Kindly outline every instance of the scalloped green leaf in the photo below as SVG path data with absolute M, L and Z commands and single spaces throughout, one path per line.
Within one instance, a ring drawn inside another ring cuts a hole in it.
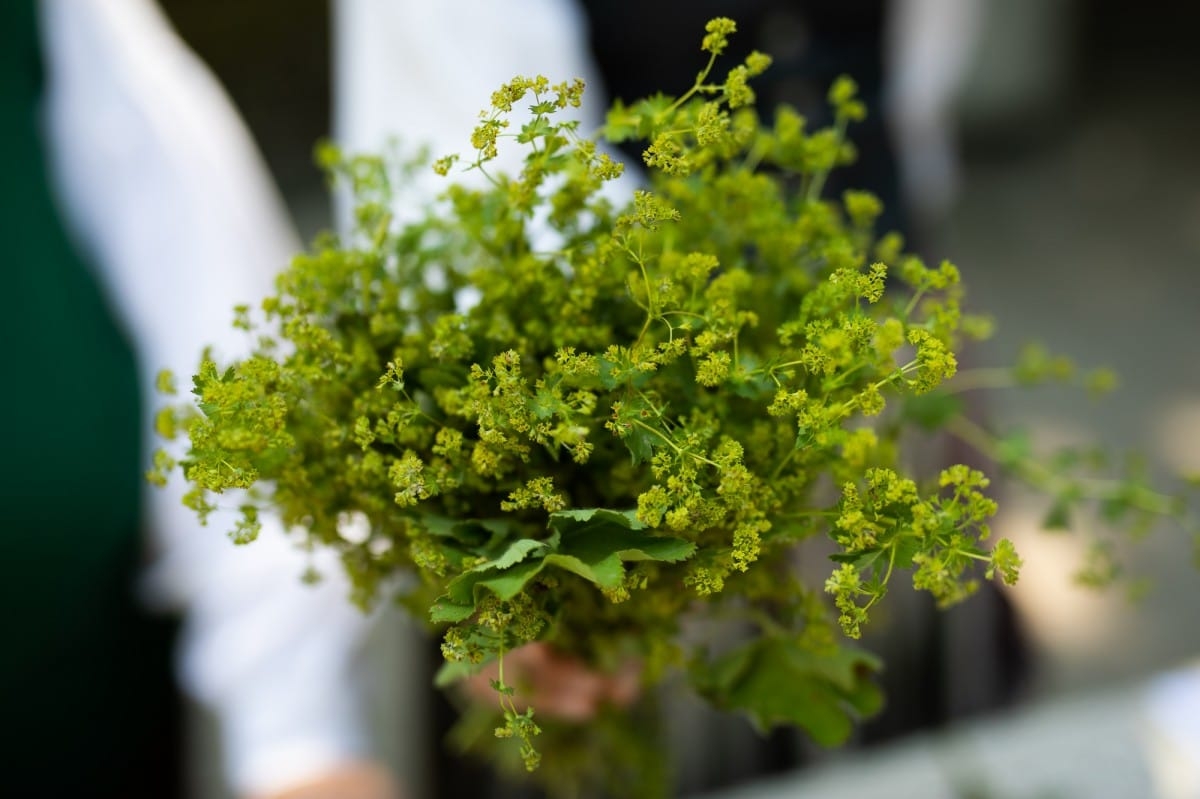
M 645 525 L 637 519 L 635 510 L 618 511 L 605 508 L 578 508 L 559 511 L 549 514 L 549 526 L 560 533 L 564 533 L 581 528 L 590 524 L 609 523 L 635 530 L 645 529 Z
M 420 516 L 419 525 L 429 533 L 440 538 L 450 539 L 468 548 L 488 548 L 511 533 L 511 525 L 506 520 L 480 519 L 458 520 L 429 514 Z
M 472 610 L 484 591 L 488 591 L 502 599 L 510 599 L 518 594 L 530 580 L 540 572 L 545 565 L 540 558 L 521 562 L 505 569 L 492 568 L 482 571 L 471 571 L 459 576 L 448 585 L 446 594 L 437 601 L 439 605 L 471 606 Z
M 463 661 L 444 661 L 434 676 L 434 686 L 440 689 L 449 687 L 474 674 L 479 667 L 471 663 Z
M 525 538 L 513 541 L 493 559 L 477 566 L 451 581 L 445 594 L 435 602 L 430 615 L 434 623 L 451 623 L 465 620 L 473 613 L 478 600 L 488 591 L 504 600 L 516 596 L 530 580 L 549 565 L 575 574 L 602 588 L 615 589 L 623 583 L 626 562 L 642 561 L 679 562 L 692 556 L 697 549 L 694 543 L 677 538 L 650 534 L 632 510 L 622 511 L 600 508 L 564 510 L 550 515 L 551 536 L 543 541 Z
M 622 584 L 624 575 L 624 568 L 619 557 L 614 554 L 589 562 L 575 555 L 554 553 L 546 556 L 545 563 L 576 574 L 603 588 L 613 589 L 617 588 Z
M 431 622 L 436 624 L 461 622 L 466 620 L 473 614 L 475 609 L 473 604 L 467 605 L 457 604 L 449 601 L 444 598 L 438 598 L 431 607 L 429 615 Z
M 550 526 L 563 537 L 559 552 L 572 555 L 590 564 L 595 564 L 613 556 L 620 561 L 644 561 L 679 562 L 692 556 L 696 549 L 695 544 L 675 537 L 654 535 L 646 531 L 646 527 L 636 517 L 635 510 L 617 511 L 606 509 L 574 509 L 551 514 Z
M 492 560 L 475 566 L 471 571 L 478 572 L 494 569 L 506 569 L 524 560 L 533 553 L 548 549 L 548 543 L 539 540 L 525 538 L 511 542 L 501 553 Z
M 788 638 L 770 637 L 758 640 L 727 654 L 712 664 L 693 671 L 693 680 L 698 690 L 720 706 L 746 713 L 754 725 L 764 731 L 778 725 L 791 724 L 803 728 L 815 742 L 824 746 L 835 746 L 845 742 L 859 721 L 877 712 L 883 705 L 883 693 L 870 677 L 879 670 L 879 660 L 860 650 L 843 648 L 827 653 L 815 652 Z

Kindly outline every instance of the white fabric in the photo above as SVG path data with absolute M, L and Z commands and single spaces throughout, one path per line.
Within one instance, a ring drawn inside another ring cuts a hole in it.
M 246 339 L 230 327 L 232 305 L 256 302 L 299 245 L 253 145 L 225 96 L 200 62 L 179 41 L 155 6 L 145 0 L 44 0 L 41 7 L 48 73 L 47 130 L 64 209 L 82 245 L 91 253 L 118 314 L 132 334 L 143 370 L 148 410 L 163 401 L 152 393 L 153 375 L 164 366 L 176 372 L 185 395 L 202 347 L 212 343 L 223 358 L 245 351 Z M 329 580 L 313 589 L 298 580 L 308 561 L 270 523 L 257 543 L 236 549 L 222 533 L 230 527 L 228 517 L 216 518 L 204 529 L 180 503 L 180 486 L 167 491 L 148 490 L 148 508 L 161 556 L 154 581 L 161 598 L 167 593 L 188 608 L 179 661 L 183 687 L 214 710 L 223 724 L 226 768 L 240 792 L 266 792 L 323 772 L 335 764 L 364 754 L 361 718 L 351 690 L 359 642 L 369 622 L 346 601 L 346 585 L 335 563 L 324 563 Z
M 1142 702 L 1143 742 L 1150 771 L 1160 799 L 1197 799 L 1200 795 L 1200 664 L 1193 664 L 1156 676 L 1145 687 Z
M 896 149 L 906 201 L 915 213 L 934 223 L 949 210 L 957 195 L 960 181 L 956 134 L 952 110 L 971 67 L 982 24 L 983 0 L 892 0 L 886 34 L 885 68 L 887 92 L 886 111 Z
M 517 76 L 543 75 L 553 84 L 583 78 L 586 88 L 582 108 L 560 111 L 561 117 L 580 120 L 582 135 L 590 135 L 601 126 L 606 97 L 590 54 L 586 23 L 581 7 L 572 0 L 442 0 L 436 3 L 389 0 L 339 0 L 334 9 L 334 134 L 345 153 L 378 153 L 397 146 L 405 157 L 427 148 L 432 159 L 455 153 L 462 158 L 448 177 L 459 184 L 482 187 L 487 179 L 479 171 L 465 169 L 475 156 L 469 136 L 499 85 Z M 393 215 L 399 222 L 412 221 L 448 186 L 448 179 L 423 168 L 397 194 Z M 509 138 L 500 139 L 498 157 L 486 165 L 490 173 L 518 173 L 527 149 Z M 534 249 L 557 250 L 562 241 L 540 215 L 526 228 Z M 601 193 L 618 205 L 628 200 L 639 178 L 637 169 L 627 169 L 625 177 L 605 183 Z M 513 108 L 507 133 L 514 135 L 530 116 L 525 102 Z M 460 310 L 478 302 L 477 292 L 468 286 L 455 296 Z M 345 193 L 338 196 L 338 217 L 344 224 L 350 217 Z M 439 280 L 438 274 L 428 274 L 430 283 Z
M 335 7 L 334 134 L 347 153 L 380 152 L 393 142 L 410 149 L 428 145 L 434 158 L 457 152 L 466 163 L 475 155 L 469 141 L 480 111 L 489 107 L 491 94 L 511 77 L 544 75 L 553 83 L 583 78 L 588 88 L 583 110 L 574 112 L 583 122 L 582 131 L 589 134 L 600 125 L 604 93 L 589 57 L 586 23 L 578 6 L 569 0 L 440 0 L 436 2 L 406 2 L 402 0 L 340 0 Z M 415 209 L 445 189 L 446 180 L 425 169 L 399 199 L 398 218 L 411 219 Z M 514 142 L 501 140 L 498 159 L 490 166 L 511 173 L 518 171 L 523 148 Z M 451 177 L 460 182 L 483 181 L 478 172 L 461 172 L 457 166 Z M 522 116 L 514 113 L 513 134 Z

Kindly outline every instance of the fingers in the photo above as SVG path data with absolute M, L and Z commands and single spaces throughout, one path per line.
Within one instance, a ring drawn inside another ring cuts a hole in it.
M 606 677 L 587 668 L 581 661 L 561 654 L 542 644 L 536 644 L 530 652 L 523 676 L 529 680 L 529 687 L 525 694 L 527 702 L 546 715 L 568 721 L 582 722 L 593 717 L 608 693 L 608 682 Z
M 255 799 L 401 799 L 402 794 L 387 770 L 373 763 L 362 762 L 345 764 L 327 773 L 278 793 L 257 797 Z
M 613 705 L 623 708 L 632 704 L 640 695 L 641 687 L 642 665 L 640 661 L 630 658 L 623 662 L 621 666 L 609 679 L 609 689 L 607 698 Z
M 610 674 L 597 672 L 579 660 L 561 653 L 544 643 L 535 642 L 506 653 L 504 661 L 505 681 L 516 689 L 516 700 L 519 707 L 530 706 L 545 716 L 573 722 L 582 722 L 593 718 L 603 704 L 610 703 L 622 708 L 631 704 L 639 696 L 641 668 L 637 660 L 626 660 L 616 672 Z M 492 663 L 464 682 L 464 690 L 473 700 L 496 704 L 499 698 L 490 683 L 498 677 L 498 664 Z

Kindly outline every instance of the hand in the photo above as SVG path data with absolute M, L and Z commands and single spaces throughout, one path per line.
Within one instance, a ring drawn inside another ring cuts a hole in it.
M 626 661 L 618 671 L 610 674 L 596 672 L 574 657 L 564 654 L 541 642 L 532 642 L 506 653 L 504 657 L 505 681 L 516 690 L 515 701 L 519 707 L 532 706 L 538 714 L 568 721 L 581 722 L 591 719 L 603 704 L 608 703 L 620 707 L 629 706 L 640 693 L 640 665 L 634 660 Z M 464 691 L 472 700 L 497 705 L 500 698 L 490 683 L 499 677 L 498 663 L 492 662 L 463 682 Z
M 317 778 L 276 793 L 256 796 L 250 799 L 402 799 L 402 794 L 389 772 L 379 765 L 365 762 L 345 764 Z

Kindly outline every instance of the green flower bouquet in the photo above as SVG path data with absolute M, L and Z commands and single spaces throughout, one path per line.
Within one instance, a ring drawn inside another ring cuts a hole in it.
M 561 113 L 580 104 L 583 85 L 520 77 L 499 88 L 471 137 L 473 156 L 440 158 L 433 166 L 443 176 L 464 166 L 487 177 L 482 190 L 448 182 L 442 211 L 402 226 L 390 216 L 397 171 L 382 159 L 322 150 L 322 159 L 358 198 L 354 231 L 343 239 L 325 237 L 283 271 L 259 321 L 241 307 L 235 323 L 259 335 L 252 355 L 222 366 L 205 357 L 194 380 L 195 403 L 162 412 L 160 431 L 189 441 L 185 456 L 158 455 L 158 477 L 180 466 L 191 486 L 186 500 L 202 517 L 226 494 L 243 508 L 234 541 L 251 542 L 268 508 L 312 546 L 337 548 L 362 606 L 389 594 L 396 575 L 415 575 L 397 598 L 442 633 L 446 685 L 530 642 L 540 641 L 604 673 L 635 661 L 647 687 L 681 671 L 695 690 L 718 707 L 744 712 L 759 726 L 796 725 L 821 744 L 836 745 L 881 705 L 876 659 L 850 643 L 902 574 L 945 606 L 968 597 L 984 578 L 1015 582 L 1022 562 L 1008 539 L 990 541 L 988 477 L 962 464 L 923 478 L 906 468 L 909 430 L 950 430 L 1069 505 L 1097 499 L 1127 519 L 1185 514 L 1180 505 L 1133 479 L 1094 484 L 1072 476 L 1073 462 L 1036 463 L 1020 442 L 993 437 L 962 414 L 955 379 L 963 339 L 987 335 L 988 320 L 964 313 L 959 271 L 949 262 L 932 268 L 904 251 L 901 237 L 873 230 L 882 205 L 865 191 L 824 197 L 828 173 L 855 157 L 845 129 L 865 114 L 851 80 L 841 78 L 828 92 L 836 124 L 811 132 L 796 111 L 780 107 L 765 124 L 755 109 L 751 80 L 769 67 L 770 57 L 756 52 L 717 79 L 713 72 L 735 24 L 716 18 L 702 40 L 709 60 L 688 92 L 614 107 L 597 139 Z M 516 758 L 554 785 L 630 777 L 650 796 L 664 789 L 652 752 L 629 744 L 630 711 L 608 711 L 582 726 L 543 721 L 502 676 L 492 683 L 499 696 L 496 758 Z M 602 189 L 624 169 L 598 143 L 644 141 L 645 187 L 619 206 Z M 1034 351 L 1007 375 L 1022 384 L 1065 373 L 1063 363 Z M 524 147 L 523 167 L 511 176 L 490 168 L 500 146 Z M 796 568 L 797 557 L 830 557 L 825 581 L 807 585 Z M 369 540 L 349 541 L 338 532 L 350 515 L 370 525 Z M 703 632 L 728 620 L 740 626 L 737 641 Z M 510 126 L 511 112 L 528 106 L 529 120 Z M 479 298 L 467 309 L 455 300 L 465 289 Z

